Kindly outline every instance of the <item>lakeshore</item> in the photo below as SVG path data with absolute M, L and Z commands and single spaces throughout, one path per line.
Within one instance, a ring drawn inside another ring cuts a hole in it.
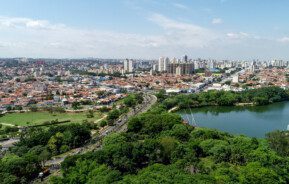
M 287 126 L 289 123 L 289 102 L 281 102 L 263 106 L 234 106 L 226 107 L 216 106 L 195 108 L 177 111 L 181 116 L 190 123 L 192 123 L 192 116 L 193 116 L 199 127 L 204 127 L 211 128 L 227 132 L 234 134 L 243 134 L 252 137 L 256 137 L 261 138 L 265 137 L 265 134 L 271 131 L 278 130 L 286 130 Z

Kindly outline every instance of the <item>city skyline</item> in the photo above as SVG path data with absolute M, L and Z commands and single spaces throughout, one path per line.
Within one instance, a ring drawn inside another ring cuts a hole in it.
M 262 59 L 268 60 L 273 59 L 289 59 L 287 52 L 289 48 L 289 27 L 284 17 L 288 16 L 287 9 L 289 2 L 283 1 L 274 2 L 267 0 L 262 2 L 257 0 L 253 1 L 213 0 L 204 2 L 199 0 L 191 1 L 157 1 L 145 0 L 137 1 L 131 0 L 100 2 L 88 0 L 84 2 L 64 0 L 60 2 L 56 1 L 43 1 L 39 2 L 34 0 L 13 0 L 8 2 L 3 2 L 0 8 L 0 57 L 26 57 L 49 58 L 84 58 L 88 57 L 103 58 L 117 58 L 121 59 L 128 58 L 156 59 L 161 56 L 178 57 L 187 54 L 192 58 L 237 59 L 245 60 Z

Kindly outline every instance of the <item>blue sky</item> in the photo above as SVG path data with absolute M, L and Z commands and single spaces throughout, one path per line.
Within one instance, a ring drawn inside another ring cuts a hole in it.
M 80 0 L 10 0 L 1 2 L 0 11 L 0 57 L 47 57 L 70 58 L 91 57 L 114 58 L 157 58 L 161 56 L 180 57 L 185 54 L 193 58 L 240 59 L 289 59 L 289 25 L 288 21 L 289 13 L 289 1 L 283 0 L 160 0 Z

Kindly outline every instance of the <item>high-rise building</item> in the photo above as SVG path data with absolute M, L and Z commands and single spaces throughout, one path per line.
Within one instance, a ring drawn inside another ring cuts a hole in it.
M 134 67 L 133 64 L 134 64 L 133 60 L 129 60 L 129 69 L 128 69 L 130 73 L 134 71 Z
M 185 54 L 182 58 L 182 62 L 187 62 L 188 60 L 188 56 L 186 55 Z
M 200 67 L 200 63 L 201 62 L 197 61 L 192 62 L 194 63 L 194 69 L 198 69 L 202 67 Z
M 181 66 L 177 66 L 175 70 L 175 75 L 179 76 L 182 75 L 182 70 Z
M 159 72 L 163 72 L 164 70 L 164 61 L 165 61 L 164 57 L 160 57 L 158 63 L 158 70 Z
M 170 74 L 177 75 L 186 75 L 193 74 L 194 70 L 194 64 L 191 60 L 189 61 L 187 55 L 183 56 L 182 60 L 174 58 L 172 58 L 171 62 L 170 59 L 167 57 L 160 57 L 157 64 L 158 66 L 158 67 L 157 71 L 162 72 L 166 72 Z M 155 69 L 155 68 L 153 64 L 153 69 Z
M 253 71 L 253 74 L 256 70 L 256 64 L 257 66 L 256 61 L 253 61 L 253 62 L 250 69 L 252 73 Z
M 128 70 L 128 59 L 127 59 L 123 61 L 123 66 L 124 72 L 127 72 Z
M 178 75 L 188 75 L 193 74 L 194 70 L 194 64 L 192 63 L 170 63 L 168 66 L 168 73 Z
M 288 65 L 288 63 L 282 60 L 275 60 L 271 61 L 272 66 L 277 67 L 284 67 Z
M 153 71 L 157 71 L 158 69 L 158 65 L 157 64 L 153 64 L 152 69 Z
M 174 57 L 171 61 L 171 63 L 177 63 L 177 59 Z
M 207 64 L 207 67 L 210 69 L 214 69 L 216 66 L 216 62 L 213 60 L 209 60 Z
M 133 60 L 129 59 L 125 59 L 127 60 L 124 60 L 124 72 L 128 73 L 132 73 L 134 71 Z
M 168 73 L 171 74 L 176 74 L 176 69 L 178 66 L 178 64 L 176 63 L 171 63 L 169 64 L 168 65 Z
M 160 57 L 158 63 L 158 71 L 161 72 L 167 71 L 168 67 L 168 65 L 170 61 L 168 57 L 164 58 L 165 57 Z
M 162 57 L 160 57 L 158 61 L 158 71 L 161 72 L 164 70 L 164 58 Z
M 168 70 L 168 65 L 170 61 L 168 57 L 167 56 L 164 60 L 164 65 L 163 63 L 164 67 L 163 70 L 166 71 Z
M 193 74 L 194 70 L 194 64 L 192 63 L 184 63 L 180 64 L 180 65 L 182 69 L 182 75 L 188 75 Z

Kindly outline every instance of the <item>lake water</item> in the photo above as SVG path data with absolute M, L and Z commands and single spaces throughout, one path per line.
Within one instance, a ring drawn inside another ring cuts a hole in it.
M 191 114 L 193 114 L 198 127 L 203 127 L 212 128 L 234 134 L 241 134 L 253 137 L 264 138 L 266 133 L 276 130 L 286 130 L 289 123 L 289 102 L 284 102 L 280 103 L 277 103 L 266 106 L 246 107 L 209 107 L 195 108 L 184 110 L 177 112 L 183 117 L 184 121 L 189 119 L 190 124 L 193 124 L 193 122 Z

